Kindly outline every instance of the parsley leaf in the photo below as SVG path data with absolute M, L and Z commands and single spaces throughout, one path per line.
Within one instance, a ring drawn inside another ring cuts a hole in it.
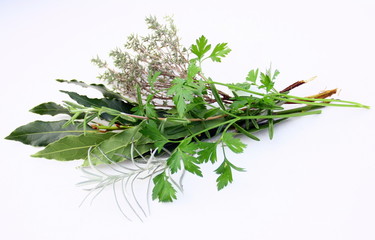
M 194 43 L 191 47 L 191 52 L 196 55 L 199 61 L 201 61 L 204 55 L 205 54 L 211 49 L 211 45 L 206 43 L 208 43 L 208 41 L 206 37 L 202 35 L 199 39 L 196 40 L 196 46 Z
M 236 138 L 234 138 L 234 133 L 230 132 L 224 132 L 222 136 L 222 140 L 225 145 L 229 147 L 229 149 L 235 153 L 242 153 L 244 149 L 246 146 L 240 139 Z
M 148 77 L 148 81 L 150 85 L 151 89 L 153 89 L 154 91 L 155 83 L 156 82 L 158 77 L 160 76 L 161 72 L 156 72 L 153 74 L 149 73 Z
M 200 150 L 197 152 L 198 156 L 197 159 L 198 159 L 200 163 L 206 163 L 209 161 L 211 161 L 211 163 L 215 163 L 217 160 L 217 142 L 212 143 L 208 142 L 199 142 L 198 147 L 199 145 Z
M 194 156 L 184 153 L 182 153 L 182 158 L 185 170 L 186 170 L 196 175 L 201 177 L 203 176 L 199 166 L 197 165 L 198 161 L 197 160 Z
M 252 84 L 256 84 L 256 79 L 257 81 L 259 69 L 255 69 L 257 70 L 253 70 L 249 71 L 248 76 L 247 74 L 246 80 L 252 82 Z
M 211 61 L 217 62 L 221 62 L 221 58 L 225 57 L 231 50 L 231 49 L 227 47 L 227 43 L 219 43 L 221 44 L 217 44 L 213 50 L 210 56 L 209 57 L 213 60 Z
M 147 124 L 143 124 L 143 126 L 141 130 L 139 131 L 145 136 L 146 136 L 155 141 L 154 143 L 157 148 L 161 151 L 164 145 L 169 142 L 169 141 L 160 130 L 159 130 L 155 121 L 150 120 L 150 121 L 147 122 Z
M 263 84 L 259 87 L 261 88 L 265 88 L 268 93 L 271 89 L 273 89 L 274 85 L 274 81 L 277 76 L 278 76 L 280 72 L 277 70 L 276 69 L 272 75 L 271 69 L 269 69 L 265 72 L 267 73 L 261 73 L 260 76 L 260 82 Z
M 216 173 L 220 175 L 217 179 L 217 181 L 216 179 L 218 191 L 222 189 L 230 183 L 232 183 L 233 180 L 231 168 L 228 161 L 225 159 L 221 165 L 215 171 Z
M 188 66 L 187 72 L 187 76 L 189 80 L 193 80 L 197 74 L 201 71 L 201 68 L 196 65 L 195 61 L 192 61 Z
M 239 171 L 244 171 L 244 169 L 242 168 L 237 167 L 230 162 L 229 161 L 229 160 L 225 158 L 223 162 L 215 171 L 216 173 L 220 175 L 217 179 L 216 181 L 218 190 L 220 190 L 227 186 L 228 184 L 233 182 L 232 169 Z
M 197 148 L 197 144 L 193 143 L 187 144 L 184 142 L 180 144 L 180 145 L 169 158 L 168 157 L 167 163 L 171 170 L 172 174 L 177 172 L 177 171 L 181 169 L 181 160 L 183 164 L 185 169 L 186 170 L 190 172 L 199 176 L 203 176 L 199 166 L 198 167 L 199 161 L 192 155 L 194 155 Z
M 195 93 L 194 88 L 190 85 L 187 84 L 185 79 L 177 78 L 175 78 L 172 82 L 173 86 L 168 90 L 168 95 L 173 95 L 172 99 L 176 107 L 177 112 L 180 118 L 184 117 L 186 110 L 187 101 L 188 102 L 193 101 Z
M 260 75 L 260 82 L 263 84 L 259 87 L 261 88 L 265 88 L 268 93 L 272 88 L 273 88 L 274 84 L 269 75 L 262 73 Z
M 157 199 L 161 202 L 171 202 L 175 199 L 177 198 L 176 195 L 176 191 L 173 187 L 171 183 L 169 181 L 169 177 L 165 174 L 167 173 L 163 172 L 153 178 L 154 186 L 152 194 L 152 198 L 153 200 Z

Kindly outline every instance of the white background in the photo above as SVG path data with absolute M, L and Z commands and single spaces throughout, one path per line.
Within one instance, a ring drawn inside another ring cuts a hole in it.
M 260 133 L 261 142 L 246 141 L 248 146 L 244 154 L 229 156 L 233 163 L 248 170 L 244 173 L 235 173 L 235 182 L 223 191 L 216 192 L 214 167 L 206 166 L 204 179 L 189 175 L 184 179 L 185 192 L 172 204 L 152 203 L 152 214 L 143 223 L 126 221 L 117 209 L 111 190 L 105 191 L 92 203 L 77 207 L 86 194 L 74 185 L 82 180 L 76 168 L 81 162 L 60 162 L 28 157 L 38 149 L 15 142 L 2 140 L 16 127 L 41 118 L 27 111 L 39 103 L 67 99 L 59 90 L 65 87 L 55 82 L 55 78 L 76 79 L 90 83 L 95 81 L 99 71 L 89 60 L 98 54 L 104 58 L 111 49 L 120 47 L 130 33 L 147 33 L 143 19 L 150 14 L 160 17 L 173 14 L 184 44 L 188 46 L 203 33 L 212 43 L 228 42 L 233 51 L 221 64 L 207 64 L 205 73 L 218 81 L 242 81 L 249 69 L 259 67 L 263 70 L 271 64 L 281 72 L 278 82 L 279 89 L 299 80 L 317 75 L 318 79 L 294 92 L 303 96 L 313 94 L 320 90 L 339 87 L 341 91 L 339 98 L 356 101 L 374 106 L 375 3 L 371 0 L 259 1 L 196 1 L 143 1 L 42 1 L 0 0 L 0 34 L 1 120 L 0 135 L 1 157 L 0 180 L 1 184 L 0 211 L 0 239 L 134 239 L 305 239 L 357 239 L 366 240 L 375 239 L 375 204 L 374 110 L 325 108 L 323 114 L 290 120 L 277 127 L 273 141 L 268 140 L 266 133 Z

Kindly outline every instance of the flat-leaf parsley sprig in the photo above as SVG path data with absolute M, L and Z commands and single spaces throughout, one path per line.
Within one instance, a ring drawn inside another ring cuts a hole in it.
M 337 89 L 327 90 L 309 97 L 294 96 L 289 92 L 309 81 L 298 81 L 280 91 L 275 88 L 275 80 L 279 74 L 278 70 L 267 69 L 263 71 L 256 69 L 250 70 L 242 83 L 223 83 L 215 81 L 204 73 L 204 62 L 211 61 L 220 63 L 231 51 L 227 43 L 211 44 L 203 34 L 188 48 L 181 46 L 177 31 L 172 19 L 167 18 L 167 24 L 160 24 L 155 17 L 149 17 L 145 19 L 151 33 L 146 36 L 130 35 L 123 49 L 118 48 L 109 53 L 114 62 L 110 64 L 97 57 L 92 61 L 104 71 L 99 77 L 105 84 L 88 84 L 75 80 L 57 80 L 62 83 L 72 84 L 85 88 L 93 88 L 102 94 L 102 98 L 91 98 L 76 92 L 61 90 L 71 99 L 60 104 L 52 102 L 43 103 L 30 110 L 39 115 L 66 115 L 65 120 L 49 121 L 35 121 L 15 129 L 6 139 L 19 141 L 26 144 L 44 148 L 31 156 L 62 161 L 83 160 L 82 169 L 89 179 L 82 184 L 91 184 L 90 193 L 97 192 L 94 197 L 108 186 L 112 186 L 116 202 L 123 214 L 128 217 L 118 202 L 118 186 L 131 211 L 140 219 L 147 215 L 134 193 L 134 189 L 136 180 L 148 179 L 147 195 L 162 202 L 171 202 L 177 198 L 177 191 L 182 189 L 182 177 L 187 172 L 202 177 L 201 165 L 207 163 L 216 164 L 217 189 L 221 190 L 233 181 L 233 171 L 244 171 L 235 160 L 228 158 L 227 150 L 240 155 L 246 147 L 246 143 L 236 136 L 240 134 L 256 141 L 260 140 L 256 135 L 257 131 L 266 130 L 272 140 L 275 126 L 286 119 L 321 113 L 321 107 L 343 107 L 370 108 L 359 103 L 331 98 Z M 98 165 L 107 165 L 111 173 L 103 171 Z M 218 158 L 220 150 L 223 154 L 223 159 Z M 126 193 L 128 188 L 132 194 Z

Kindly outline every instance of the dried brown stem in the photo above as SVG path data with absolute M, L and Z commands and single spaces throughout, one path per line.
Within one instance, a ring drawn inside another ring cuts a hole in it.
M 305 80 L 301 80 L 299 81 L 298 81 L 294 83 L 282 90 L 279 92 L 282 93 L 289 92 L 291 90 L 307 82 Z

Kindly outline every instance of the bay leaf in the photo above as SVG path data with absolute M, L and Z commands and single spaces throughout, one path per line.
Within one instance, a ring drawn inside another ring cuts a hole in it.
M 67 120 L 53 121 L 42 121 L 38 120 L 19 127 L 16 129 L 8 136 L 4 139 L 19 141 L 25 144 L 36 146 L 45 146 L 62 138 L 69 135 L 79 135 L 85 132 L 82 127 L 78 127 L 78 123 L 76 124 L 71 124 L 65 127 L 63 127 Z M 94 130 L 88 126 L 86 128 L 86 132 L 97 132 Z
M 81 159 L 86 159 L 88 151 L 91 147 L 95 147 L 103 141 L 111 137 L 116 134 L 112 132 L 105 133 L 94 133 L 82 134 L 78 136 L 67 136 L 61 139 L 46 146 L 47 147 L 31 156 L 36 157 L 49 159 L 53 159 L 63 161 L 67 161 Z

